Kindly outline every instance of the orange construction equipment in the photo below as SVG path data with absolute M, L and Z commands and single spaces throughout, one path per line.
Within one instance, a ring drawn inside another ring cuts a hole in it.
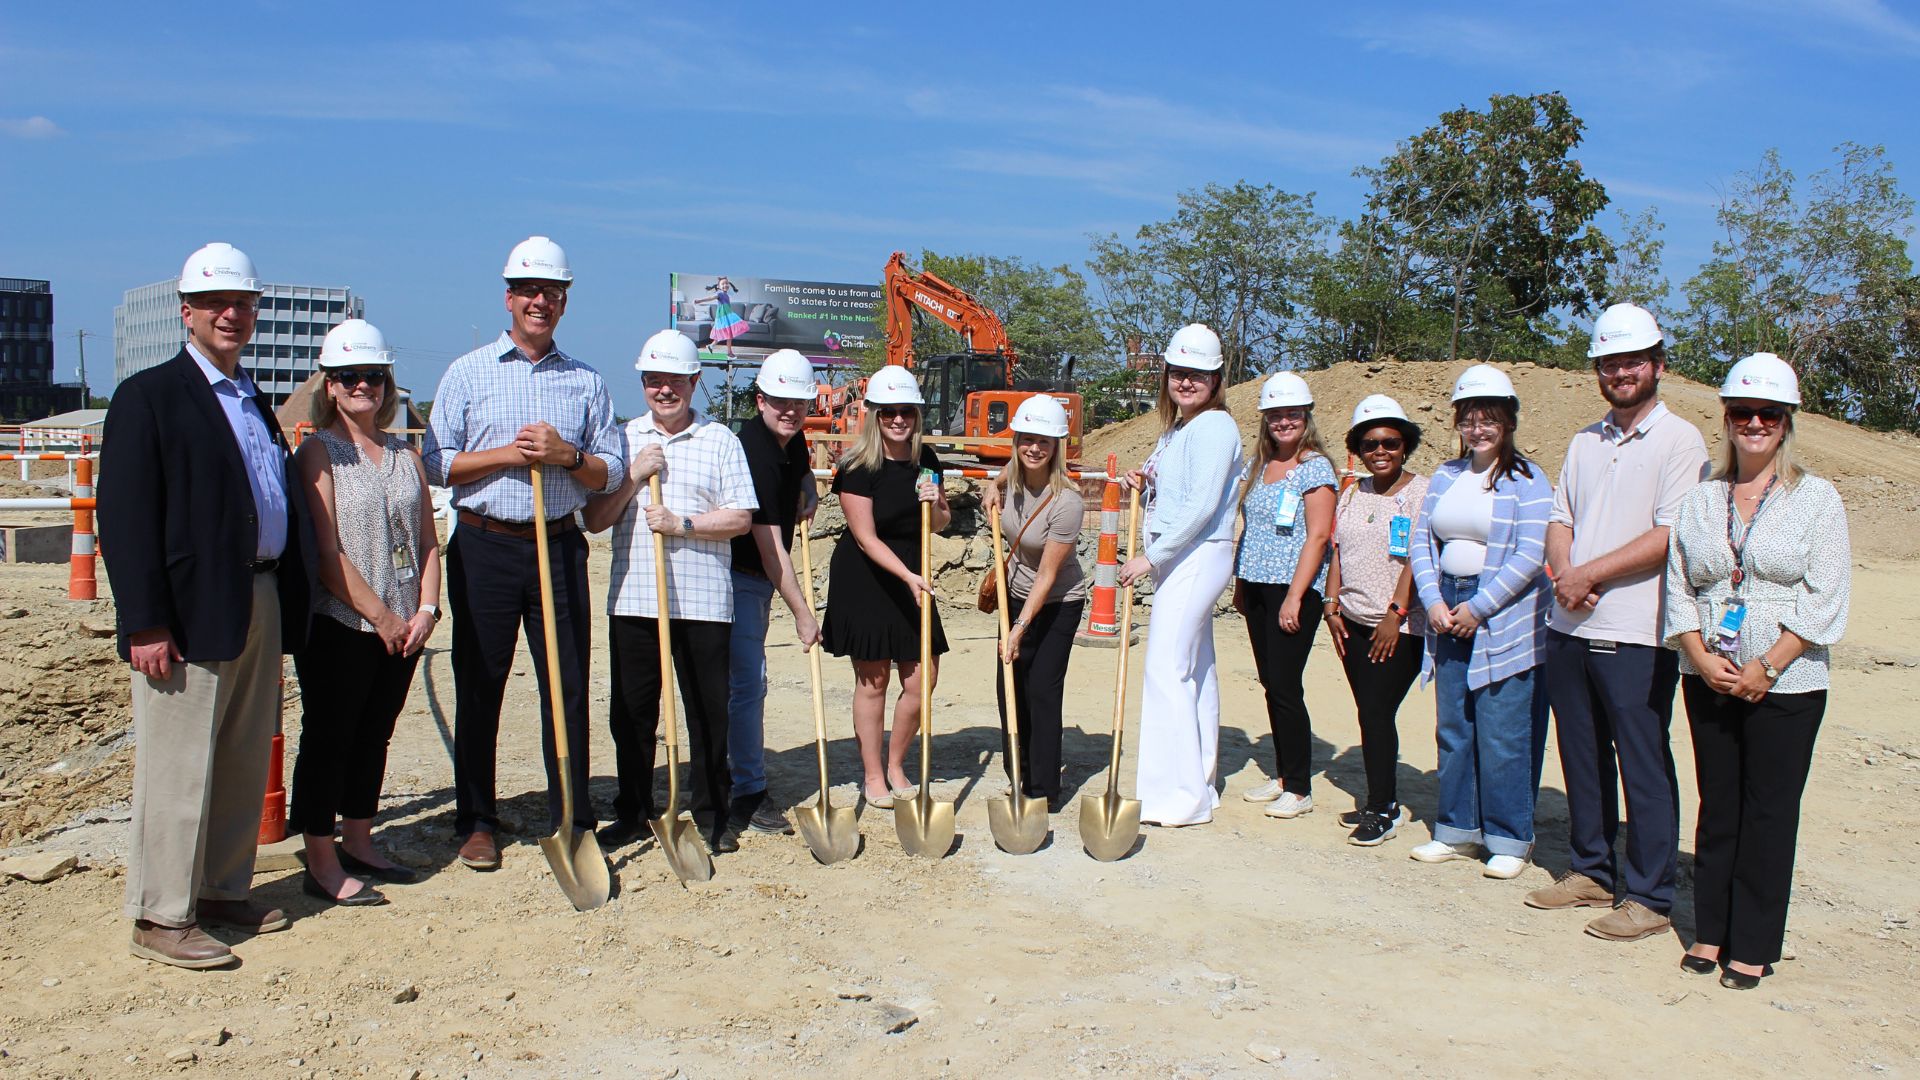
M 1087 626 L 1079 637 L 1084 643 L 1099 644 L 1115 643 L 1120 629 L 1118 610 L 1118 531 L 1120 519 L 1120 485 L 1117 478 L 1117 455 L 1110 454 L 1107 459 L 1106 480 L 1103 491 L 1095 578 L 1089 590 L 1091 602 Z

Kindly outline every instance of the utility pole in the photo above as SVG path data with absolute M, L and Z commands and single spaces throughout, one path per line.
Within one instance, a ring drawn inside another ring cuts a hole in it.
M 86 376 L 84 354 L 84 338 L 89 335 L 89 331 L 82 329 L 76 331 L 75 335 L 77 340 L 79 361 L 79 378 L 82 389 L 82 400 L 79 407 L 84 409 L 89 407 L 91 399 Z

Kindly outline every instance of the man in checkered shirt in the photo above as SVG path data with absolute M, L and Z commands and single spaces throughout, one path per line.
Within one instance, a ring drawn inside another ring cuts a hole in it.
M 731 539 L 747 532 L 758 503 L 742 446 L 732 431 L 691 408 L 701 366 L 692 340 L 672 329 L 650 337 L 635 366 L 642 373 L 649 411 L 623 429 L 630 470 L 618 489 L 588 502 L 584 517 L 590 532 L 613 527 L 613 557 L 608 599 L 612 669 L 610 719 L 619 784 L 614 821 L 600 831 L 600 842 L 610 850 L 645 836 L 648 820 L 659 816 L 653 798 L 653 774 L 662 689 L 659 654 L 654 536 L 664 535 L 667 555 L 669 642 L 685 708 L 691 769 L 691 809 L 696 824 L 715 854 L 738 850 L 737 835 L 729 823 L 730 783 L 727 741 L 731 627 L 733 604 Z M 645 488 L 653 475 L 661 476 L 661 500 L 656 504 Z

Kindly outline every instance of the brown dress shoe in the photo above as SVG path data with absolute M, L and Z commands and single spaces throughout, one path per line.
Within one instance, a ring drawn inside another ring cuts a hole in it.
M 134 921 L 130 947 L 131 955 L 151 961 L 196 970 L 227 966 L 238 959 L 225 944 L 207 935 L 196 925 L 181 927 L 168 927 L 143 919 Z
M 254 903 L 250 900 L 218 900 L 201 898 L 196 905 L 196 914 L 200 920 L 255 934 L 263 934 L 283 930 L 290 926 L 290 919 L 283 910 Z
M 1631 942 L 1671 931 L 1672 924 L 1668 916 L 1654 911 L 1633 900 L 1628 900 L 1611 912 L 1589 922 L 1585 929 L 1589 935 L 1620 942 Z
M 1554 910 L 1583 907 L 1613 907 L 1614 895 L 1586 875 L 1576 872 L 1569 872 L 1552 885 L 1530 891 L 1524 899 L 1528 906 L 1539 909 Z
M 500 852 L 492 834 L 475 829 L 460 846 L 457 857 L 462 864 L 477 871 L 488 871 L 497 870 L 501 864 Z

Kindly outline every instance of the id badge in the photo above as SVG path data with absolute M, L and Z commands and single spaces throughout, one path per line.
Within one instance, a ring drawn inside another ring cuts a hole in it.
M 1299 494 L 1291 490 L 1285 490 L 1280 495 L 1275 516 L 1276 531 L 1291 530 L 1296 522 L 1302 500 Z
M 1396 515 L 1390 519 L 1389 540 L 1389 555 L 1397 557 L 1408 557 L 1410 552 L 1411 519 L 1405 515 Z
M 1731 657 L 1739 654 L 1741 631 L 1747 611 L 1744 600 L 1736 595 L 1727 602 L 1715 631 L 1714 650 Z
M 392 562 L 398 581 L 407 582 L 413 579 L 416 572 L 410 551 L 405 546 L 396 546 L 392 553 Z

